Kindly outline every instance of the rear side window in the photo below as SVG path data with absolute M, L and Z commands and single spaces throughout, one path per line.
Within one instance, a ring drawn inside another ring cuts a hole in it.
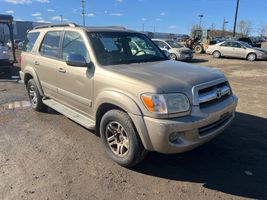
M 54 58 L 58 58 L 59 56 L 59 49 L 61 34 L 63 32 L 59 31 L 54 31 L 52 32 L 47 32 L 43 40 L 40 50 L 40 52 L 42 55 Z
M 35 43 L 37 39 L 40 34 L 40 32 L 31 32 L 33 33 L 28 33 L 26 38 L 24 42 L 23 43 L 23 51 L 30 52 L 31 52 Z

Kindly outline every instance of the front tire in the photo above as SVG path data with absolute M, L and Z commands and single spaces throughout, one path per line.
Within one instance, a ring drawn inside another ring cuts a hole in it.
M 197 54 L 199 54 L 203 53 L 204 50 L 202 46 L 200 45 L 196 45 L 194 49 Z
M 172 60 L 176 61 L 177 60 L 177 56 L 173 53 L 172 52 L 169 56 L 170 60 Z
M 214 51 L 213 53 L 213 57 L 216 58 L 220 58 L 221 57 L 221 53 L 218 51 Z
M 111 110 L 106 113 L 103 117 L 100 124 L 100 135 L 106 152 L 113 161 L 124 167 L 130 168 L 136 165 L 142 161 L 146 157 L 147 152 L 144 148 L 136 130 L 129 116 L 125 112 L 118 110 Z
M 249 55 L 248 53 L 247 60 L 251 61 L 255 61 L 257 58 L 256 54 L 254 53 L 250 53 Z
M 35 111 L 40 111 L 38 112 L 44 111 L 47 107 L 44 103 L 43 105 L 42 99 L 43 97 L 41 96 L 37 86 L 34 80 L 32 79 L 31 78 L 28 82 L 27 86 L 27 90 L 28 94 L 32 107 Z

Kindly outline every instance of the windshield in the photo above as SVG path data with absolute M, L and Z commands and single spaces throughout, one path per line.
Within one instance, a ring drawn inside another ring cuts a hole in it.
M 176 42 L 172 40 L 168 40 L 170 41 L 165 41 L 173 48 L 180 48 L 183 47 Z
M 115 32 L 103 32 L 91 33 L 89 32 L 88 34 L 93 46 L 96 57 L 99 63 L 104 66 L 109 65 L 128 64 L 132 63 L 151 62 L 158 61 L 167 60 L 166 56 L 144 35 L 139 33 Z
M 245 42 L 240 42 L 241 44 L 247 48 L 252 48 L 252 46 Z

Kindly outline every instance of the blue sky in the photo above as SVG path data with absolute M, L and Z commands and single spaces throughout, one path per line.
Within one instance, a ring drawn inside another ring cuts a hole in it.
M 117 25 L 125 26 L 132 29 L 138 30 L 142 30 L 143 23 L 146 31 L 153 31 L 154 27 L 158 31 L 162 32 L 189 33 L 191 25 L 199 23 L 199 14 L 204 14 L 203 25 L 207 29 L 214 23 L 216 28 L 221 29 L 224 16 L 228 22 L 227 29 L 232 29 L 235 9 L 235 0 L 86 0 L 86 24 L 90 26 Z M 5 14 L 12 14 L 15 19 L 33 21 L 58 23 L 60 19 L 59 15 L 62 15 L 65 21 L 71 21 L 80 24 L 82 23 L 81 8 L 81 0 L 0 0 L 0 13 Z M 267 0 L 240 0 L 239 20 L 247 20 L 251 21 L 252 27 L 252 32 L 257 33 L 258 28 L 263 25 L 267 25 Z

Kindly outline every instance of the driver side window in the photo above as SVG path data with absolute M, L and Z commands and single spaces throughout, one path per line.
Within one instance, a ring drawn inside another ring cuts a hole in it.
M 66 31 L 64 35 L 64 37 L 62 51 L 63 60 L 66 61 L 66 58 L 68 54 L 79 54 L 83 56 L 88 63 L 90 61 L 89 56 L 89 54 L 82 37 L 79 33 L 76 32 Z

